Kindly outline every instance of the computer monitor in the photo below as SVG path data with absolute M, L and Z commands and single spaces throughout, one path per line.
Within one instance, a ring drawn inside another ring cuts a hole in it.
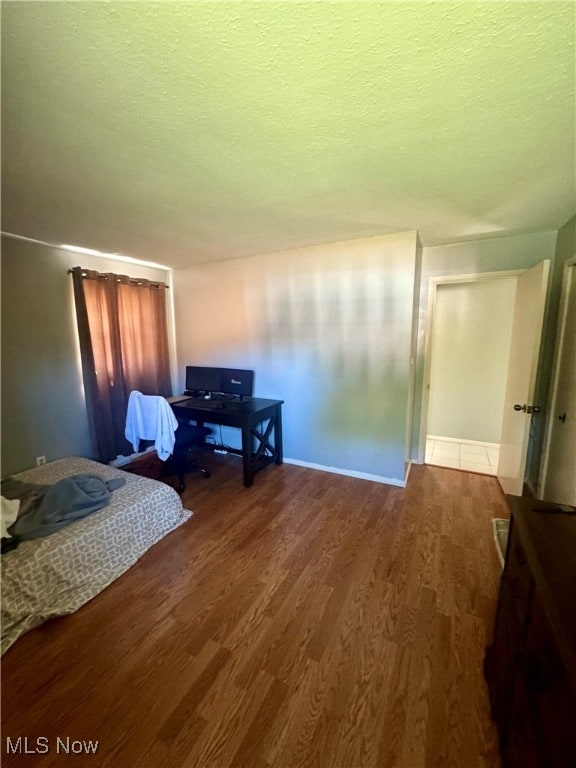
M 230 369 L 226 368 L 222 369 L 221 382 L 221 392 L 242 397 L 252 397 L 253 391 L 254 371 L 241 369 Z
M 194 366 L 186 366 L 186 392 L 217 392 L 221 391 L 221 368 Z
M 218 393 L 245 398 L 251 398 L 253 393 L 254 370 L 224 368 L 200 366 L 186 366 L 186 394 L 191 394 L 199 392 L 206 393 Z

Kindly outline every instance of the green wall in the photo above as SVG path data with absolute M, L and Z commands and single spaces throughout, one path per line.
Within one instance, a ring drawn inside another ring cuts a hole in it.
M 516 279 L 509 278 L 473 282 L 442 284 L 437 288 L 432 335 L 432 353 L 430 376 L 430 392 L 427 431 L 429 435 L 492 443 L 500 443 L 510 348 L 510 341 L 516 291 Z
M 65 270 L 75 265 L 156 279 L 166 279 L 166 272 L 7 238 L 2 238 L 2 477 L 34 465 L 36 455 L 45 455 L 48 460 L 70 455 L 92 456 L 80 368 L 71 281 Z M 423 363 L 428 293 L 428 278 L 432 276 L 528 268 L 544 258 L 553 260 L 539 384 L 539 398 L 546 403 L 549 386 L 563 265 L 576 251 L 576 216 L 558 232 L 547 232 L 467 242 L 423 249 L 418 325 L 412 454 L 413 459 L 417 458 L 423 373 Z M 536 421 L 529 457 L 529 478 L 536 484 L 544 420 Z M 210 328 L 204 335 L 227 336 L 233 347 L 238 327 L 211 310 Z M 203 275 L 204 270 L 177 270 L 174 281 L 181 284 L 180 315 L 187 304 L 188 275 Z M 194 344 L 180 335 L 180 366 L 194 359 Z M 223 355 L 232 364 L 240 366 L 251 359 L 244 351 L 237 357 L 230 353 Z M 265 273 L 276 260 L 270 257 L 259 262 Z M 220 287 L 213 295 L 219 307 L 223 306 Z M 216 269 L 234 272 L 231 261 Z M 276 254 L 276 259 L 284 260 L 286 254 Z M 251 292 L 246 292 L 249 310 Z M 185 311 L 180 321 L 188 322 Z
M 3 477 L 34 465 L 37 456 L 44 455 L 48 461 L 72 455 L 94 457 L 88 425 L 81 372 L 71 277 L 66 273 L 70 267 L 77 266 L 166 281 L 166 272 L 94 256 L 89 256 L 3 236 L 1 257 L 2 279 L 1 379 L 2 389 L 1 414 L 1 473 Z
M 405 483 L 406 435 L 411 409 L 413 311 L 419 256 L 416 232 L 405 232 L 190 267 L 175 271 L 175 307 L 178 342 L 178 369 L 182 375 L 186 364 L 215 365 L 255 369 L 255 395 L 283 399 L 284 460 L 401 485 Z

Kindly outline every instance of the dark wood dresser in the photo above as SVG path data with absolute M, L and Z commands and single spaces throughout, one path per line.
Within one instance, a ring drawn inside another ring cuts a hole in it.
M 486 650 L 485 673 L 489 688 L 493 718 L 497 723 L 504 768 L 565 768 L 576 766 L 576 514 L 566 514 L 556 505 L 531 499 L 508 496 L 511 518 L 505 565 L 501 580 L 492 645 Z

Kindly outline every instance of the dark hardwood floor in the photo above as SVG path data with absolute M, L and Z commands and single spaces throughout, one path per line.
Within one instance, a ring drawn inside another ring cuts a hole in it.
M 413 467 L 407 490 L 287 465 L 264 469 L 250 489 L 243 488 L 237 458 L 213 456 L 211 480 L 190 474 L 182 500 L 195 516 L 151 549 L 130 571 L 71 617 L 57 618 L 23 636 L 2 658 L 2 766 L 94 766 L 122 768 L 297 768 L 394 768 L 499 766 L 497 734 L 489 715 L 488 695 L 482 672 L 483 653 L 491 633 L 500 569 L 492 537 L 491 518 L 507 516 L 506 503 L 495 478 L 429 466 Z M 81 754 L 82 741 L 99 742 L 96 754 Z M 20 754 L 8 754 L 20 735 Z

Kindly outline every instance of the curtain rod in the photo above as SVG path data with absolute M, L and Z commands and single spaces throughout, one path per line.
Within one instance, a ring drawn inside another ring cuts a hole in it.
M 69 268 L 66 274 L 73 274 L 76 269 L 80 269 L 82 273 L 82 277 L 86 276 L 88 272 L 95 272 L 99 279 L 108 280 L 110 274 L 118 278 L 116 282 L 123 282 L 122 278 L 123 278 L 130 283 L 137 285 L 147 284 L 154 287 L 163 287 L 168 290 L 169 285 L 160 281 L 149 280 L 144 278 L 140 280 L 137 278 L 133 278 L 123 275 L 114 275 L 114 273 L 105 274 L 96 272 L 93 270 L 86 270 L 82 268 Z

